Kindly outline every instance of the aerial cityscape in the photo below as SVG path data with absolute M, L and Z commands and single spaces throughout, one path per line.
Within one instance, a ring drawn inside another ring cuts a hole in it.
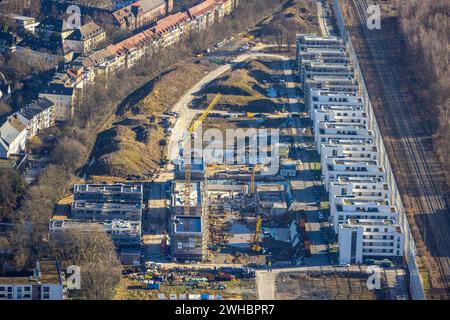
M 257 304 L 257 300 L 450 300 L 449 140 L 450 136 L 450 1 L 432 0 L 0 0 L 0 300 L 170 300 L 174 303 L 197 300 L 247 301 L 242 314 L 271 315 L 277 304 Z M 207 307 L 196 309 L 180 303 L 173 314 L 210 316 L 217 311 Z M 241 314 L 239 310 L 224 308 L 220 314 Z

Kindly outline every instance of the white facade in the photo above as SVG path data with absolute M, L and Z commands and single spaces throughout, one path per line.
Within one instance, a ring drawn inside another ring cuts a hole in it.
M 368 122 L 367 115 L 363 108 L 358 106 L 320 106 L 317 110 L 315 108 L 311 118 L 315 125 L 314 130 L 316 130 L 317 122 L 323 121 L 325 122 L 340 123 L 340 122 L 344 123 L 367 124 Z
M 327 192 L 329 191 L 329 184 L 331 181 L 335 181 L 340 177 L 368 177 L 385 179 L 385 171 L 383 167 L 379 165 L 378 161 L 367 160 L 363 160 L 348 158 L 331 158 L 327 164 L 322 168 L 323 181 Z
M 311 89 L 309 93 L 309 98 L 306 102 L 309 116 L 312 116 L 314 109 L 318 109 L 322 106 L 355 106 L 364 108 L 364 103 L 363 98 L 356 93 L 345 93 L 331 92 L 327 90 L 319 89 Z
M 340 227 L 339 238 L 339 255 L 340 263 L 364 263 L 364 260 L 370 258 L 378 259 L 393 258 L 400 258 L 403 254 L 404 240 L 404 236 L 399 225 L 395 224 L 395 221 L 391 220 L 369 221 L 352 219 Z
M 334 158 L 344 158 L 344 157 L 356 159 L 377 161 L 379 157 L 379 152 L 377 146 L 370 141 L 359 140 L 339 140 L 333 139 L 326 143 L 321 145 L 321 163 L 322 167 L 329 163 L 329 159 Z
M 39 98 L 45 98 L 49 100 L 53 103 L 54 107 L 54 117 L 56 121 L 65 121 L 69 120 L 74 117 L 75 99 L 75 89 L 70 87 L 65 87 L 64 84 L 55 83 L 51 83 L 49 88 L 47 88 L 39 93 Z
M 321 146 L 327 143 L 333 139 L 341 140 L 358 141 L 364 140 L 365 141 L 374 141 L 374 135 L 372 131 L 367 129 L 367 125 L 347 123 L 337 123 L 321 121 L 317 123 L 316 129 L 314 133 L 315 143 L 318 153 L 322 154 Z
M 397 220 L 397 209 L 389 203 L 389 200 L 384 200 L 376 201 L 357 196 L 338 196 L 334 198 L 333 207 L 330 207 L 330 215 L 332 218 L 332 222 L 334 230 L 337 234 L 339 231 L 339 226 L 347 222 L 348 219 L 363 219 L 372 221 L 376 221 L 386 219 Z

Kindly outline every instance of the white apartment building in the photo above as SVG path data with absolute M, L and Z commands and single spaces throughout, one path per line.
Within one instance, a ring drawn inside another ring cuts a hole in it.
M 318 90 L 319 89 L 333 93 L 357 93 L 359 89 L 357 80 L 352 76 L 347 77 L 337 76 L 309 75 L 303 83 L 304 89 L 304 95 L 305 101 L 309 101 L 310 97 L 310 90 L 314 89 Z
M 59 263 L 53 261 L 43 260 L 36 263 L 36 267 L 31 275 L 27 277 L 0 277 L 0 300 L 64 300 L 64 291 L 61 271 Z
M 328 143 L 331 139 L 343 140 L 358 141 L 362 140 L 369 141 L 374 141 L 374 134 L 372 130 L 368 130 L 367 125 L 347 123 L 340 123 L 328 122 L 322 121 L 324 122 L 318 122 L 317 127 L 314 133 L 314 138 L 316 147 L 319 154 L 322 153 L 321 149 L 321 145 Z
M 351 106 L 364 107 L 364 103 L 363 98 L 358 95 L 358 93 L 347 93 L 331 92 L 327 90 L 317 89 L 312 89 L 309 93 L 309 99 L 304 101 L 307 103 L 306 107 L 308 111 L 309 116 L 311 117 L 314 109 L 318 109 L 322 106 Z
M 350 219 L 344 224 L 340 226 L 339 239 L 339 255 L 340 263 L 363 263 L 365 259 L 398 259 L 403 256 L 404 238 L 401 228 L 394 220 L 384 219 L 386 220 L 375 221 L 360 219 Z
M 351 123 L 364 124 L 368 124 L 367 114 L 362 106 L 343 106 L 323 105 L 316 109 L 315 108 L 311 118 L 314 124 L 314 131 L 316 128 L 317 122 L 322 121 Z
M 36 135 L 42 131 L 54 125 L 54 108 L 53 104 L 49 99 L 41 98 L 31 103 L 25 107 L 20 110 L 20 115 L 27 120 L 26 124 L 28 132 L 28 139 Z
M 325 49 L 345 50 L 345 45 L 343 41 L 338 37 L 330 36 L 332 37 L 321 37 L 314 34 L 301 34 L 297 35 L 296 46 L 296 61 L 298 66 L 301 66 L 301 53 L 307 50 L 308 48 Z
M 384 180 L 380 178 L 362 177 L 339 177 L 336 181 L 330 182 L 329 194 L 330 200 L 329 199 L 330 205 L 334 203 L 334 197 L 354 196 L 361 197 L 370 200 L 377 201 L 388 200 L 391 196 L 391 192 L 388 184 Z
M 364 160 L 349 158 L 332 158 L 322 169 L 322 173 L 324 185 L 327 192 L 329 191 L 329 184 L 331 181 L 335 181 L 340 177 L 365 177 L 380 178 L 385 179 L 385 171 L 383 167 L 379 165 L 378 161 L 368 160 Z
M 332 158 L 344 158 L 342 157 L 351 158 L 365 160 L 373 160 L 375 161 L 379 159 L 379 154 L 378 147 L 374 145 L 372 141 L 368 140 L 342 140 L 332 139 L 327 143 L 321 144 L 321 163 L 322 167 L 326 165 L 329 161 L 328 160 Z
M 348 63 L 328 63 L 320 61 L 310 61 L 312 62 L 307 62 L 302 65 L 301 72 L 302 83 L 304 83 L 308 77 L 315 76 L 343 77 L 350 77 L 354 75 L 354 71 L 352 65 Z
M 347 222 L 348 219 L 354 219 L 377 220 L 389 219 L 396 220 L 397 218 L 397 211 L 395 207 L 390 204 L 389 200 L 385 200 L 385 199 L 378 201 L 357 196 L 336 196 L 333 203 L 333 207 L 330 207 L 330 215 L 332 219 L 332 222 L 335 233 L 339 233 L 339 226 Z

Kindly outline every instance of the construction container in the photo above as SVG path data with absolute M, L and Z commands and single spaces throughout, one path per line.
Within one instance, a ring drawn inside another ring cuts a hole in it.
M 304 247 L 305 257 L 311 257 L 311 253 L 310 244 L 309 240 L 305 240 L 304 243 Z

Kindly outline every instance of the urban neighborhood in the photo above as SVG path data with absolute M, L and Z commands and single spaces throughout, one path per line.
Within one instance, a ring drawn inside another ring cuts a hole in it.
M 436 21 L 449 19 L 450 4 L 438 1 L 354 0 L 19 0 L 0 3 L 0 300 L 446 300 L 450 298 L 450 220 L 448 214 L 448 102 L 449 32 Z M 414 70 L 418 60 L 425 60 L 423 71 Z M 433 45 L 425 44 L 433 34 Z

